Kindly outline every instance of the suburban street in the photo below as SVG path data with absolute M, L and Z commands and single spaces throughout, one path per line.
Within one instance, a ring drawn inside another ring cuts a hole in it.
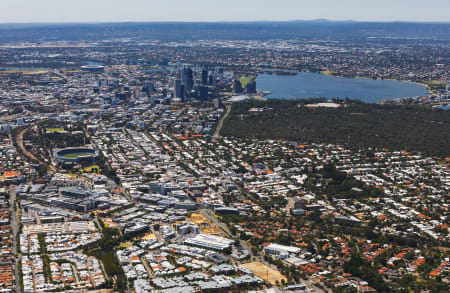
M 15 203 L 16 194 L 13 186 L 10 189 L 10 203 L 9 201 L 11 219 L 12 245 L 12 249 L 15 261 L 15 276 L 16 292 L 21 292 L 20 283 L 19 270 L 18 270 L 20 258 L 19 257 L 17 249 L 17 236 L 19 231 L 19 225 L 16 212 Z

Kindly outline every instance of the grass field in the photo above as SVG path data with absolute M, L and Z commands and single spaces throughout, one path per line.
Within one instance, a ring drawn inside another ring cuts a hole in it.
M 445 90 L 447 86 L 448 85 L 444 82 L 436 80 L 432 80 L 427 83 L 429 91 L 435 94 L 437 93 L 441 90 Z
M 429 85 L 431 89 L 445 89 L 447 85 L 445 82 L 433 80 L 434 81 L 431 81 L 427 84 Z
M 101 170 L 99 166 L 97 165 L 93 165 L 88 167 L 87 167 L 82 170 L 82 172 L 90 173 L 92 170 L 93 169 L 97 169 L 100 174 Z
M 46 133 L 53 133 L 60 132 L 64 132 L 64 128 L 47 128 L 46 131 Z
M 273 285 L 277 285 L 277 280 L 280 285 L 283 278 L 286 282 L 287 281 L 286 277 L 276 270 L 275 270 L 260 262 L 252 262 L 250 263 L 242 264 L 241 266 L 249 269 L 252 270 L 255 275 L 263 279 Z
M 119 248 L 128 248 L 132 246 L 132 243 L 130 242 L 122 242 L 121 244 L 120 242 Z
M 322 71 L 319 73 L 326 75 L 333 76 L 337 76 L 336 72 L 330 71 Z
M 64 155 L 62 156 L 65 158 L 76 158 L 89 156 L 92 154 L 88 152 L 80 152 L 78 153 L 72 153 Z
M 441 81 L 433 80 L 428 83 L 432 86 L 446 86 L 446 83 Z
M 0 74 L 11 74 L 15 73 L 30 74 L 44 73 L 48 72 L 48 70 L 39 68 L 35 68 L 37 69 L 12 69 L 0 71 Z
M 239 80 L 240 80 L 242 87 L 243 88 L 245 89 L 246 85 L 250 82 L 254 80 L 256 78 L 253 76 L 241 76 Z

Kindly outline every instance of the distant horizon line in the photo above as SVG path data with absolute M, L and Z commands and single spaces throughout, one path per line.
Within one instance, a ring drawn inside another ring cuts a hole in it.
M 450 20 L 446 21 L 424 21 L 416 20 L 418 21 L 406 20 L 351 20 L 353 19 L 345 20 L 336 20 L 330 19 L 321 18 L 317 19 L 306 19 L 284 20 L 233 20 L 229 21 L 225 20 L 207 21 L 196 20 L 166 21 L 94 21 L 69 21 L 61 22 L 57 21 L 43 22 L 1 22 L 0 20 L 0 25 L 46 25 L 69 24 L 93 24 L 134 24 L 168 23 L 166 24 L 175 23 L 247 23 L 285 23 L 304 22 L 327 23 L 405 23 L 428 24 L 450 24 Z

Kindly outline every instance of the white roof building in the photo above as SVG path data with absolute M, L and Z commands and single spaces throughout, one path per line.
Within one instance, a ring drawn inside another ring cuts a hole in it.
M 264 252 L 269 254 L 276 255 L 283 255 L 296 254 L 300 252 L 301 250 L 300 248 L 296 247 L 286 246 L 278 244 L 272 243 L 265 247 L 264 248 Z
M 211 235 L 203 234 L 199 234 L 195 236 L 195 237 L 187 239 L 184 243 L 209 249 L 219 250 L 223 250 L 230 247 L 233 243 L 234 245 L 234 240 L 232 240 L 225 238 Z

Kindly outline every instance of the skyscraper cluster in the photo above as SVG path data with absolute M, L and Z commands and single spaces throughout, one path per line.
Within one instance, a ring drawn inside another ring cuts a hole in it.
M 185 65 L 178 75 L 178 78 L 174 80 L 174 97 L 181 99 L 183 102 L 186 96 L 186 95 L 190 95 L 194 90 L 198 99 L 204 101 L 208 101 L 209 91 L 209 85 L 212 85 L 214 82 L 214 77 L 211 75 L 209 75 L 209 71 L 207 67 L 204 67 L 201 71 L 201 75 L 199 80 L 195 85 L 194 77 L 194 73 L 189 65 Z

